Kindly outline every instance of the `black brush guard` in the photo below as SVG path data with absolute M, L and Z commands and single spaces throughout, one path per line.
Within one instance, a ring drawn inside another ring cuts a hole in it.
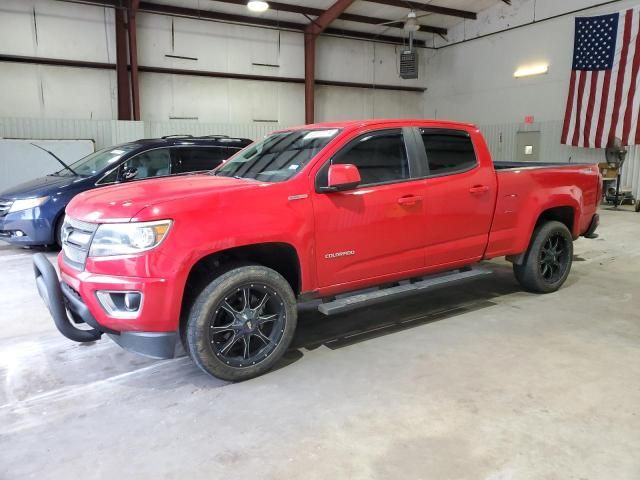
M 84 303 L 69 286 L 59 281 L 56 270 L 44 254 L 38 253 L 33 256 L 34 271 L 38 292 L 51 314 L 57 328 L 65 337 L 77 342 L 92 342 L 100 339 L 105 330 L 100 327 Z M 73 323 L 85 323 L 93 328 L 90 329 L 80 329 Z

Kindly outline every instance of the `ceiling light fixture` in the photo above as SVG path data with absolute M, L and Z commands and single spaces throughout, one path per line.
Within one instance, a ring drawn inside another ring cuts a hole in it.
M 546 74 L 549 72 L 549 64 L 537 64 L 539 65 L 534 65 L 519 67 L 514 73 L 514 77 L 519 78 L 533 76 L 537 75 Z
M 247 7 L 250 11 L 255 12 L 259 12 L 257 13 L 263 12 L 269 9 L 269 4 L 265 1 L 255 0 L 251 0 L 247 2 Z

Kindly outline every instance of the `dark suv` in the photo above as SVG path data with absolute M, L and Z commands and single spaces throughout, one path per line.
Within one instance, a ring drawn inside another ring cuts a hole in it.
M 66 205 L 77 194 L 95 188 L 125 182 L 211 170 L 253 141 L 247 139 L 218 136 L 194 137 L 187 135 L 177 135 L 153 139 L 145 139 L 99 150 L 69 165 L 53 155 L 64 167 L 59 171 L 0 192 L 0 239 L 16 245 L 40 245 L 61 244 L 61 229 Z

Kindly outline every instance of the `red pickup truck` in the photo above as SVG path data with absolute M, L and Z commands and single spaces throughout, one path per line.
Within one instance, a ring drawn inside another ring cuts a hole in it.
M 61 279 L 43 254 L 33 256 L 38 289 L 62 334 L 78 342 L 94 341 L 105 333 L 124 348 L 158 358 L 171 358 L 180 342 L 196 364 L 207 373 L 229 380 L 244 380 L 266 372 L 284 353 L 292 340 L 297 320 L 297 301 L 321 298 L 319 310 L 328 315 L 482 276 L 488 271 L 471 267 L 486 258 L 505 257 L 512 262 L 516 278 L 526 290 L 543 293 L 556 291 L 565 282 L 572 264 L 573 241 L 582 236 L 592 237 L 598 224 L 597 210 L 601 197 L 601 180 L 597 165 L 494 163 L 480 131 L 472 125 L 440 121 L 414 120 L 373 120 L 310 125 L 277 132 L 249 146 L 212 172 L 103 188 L 79 194 L 67 207 L 62 250 L 58 258 Z

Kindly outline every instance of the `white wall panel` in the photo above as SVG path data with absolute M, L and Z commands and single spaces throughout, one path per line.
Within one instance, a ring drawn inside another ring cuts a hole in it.
M 316 116 L 318 121 L 346 120 L 374 118 L 420 118 L 422 114 L 422 93 L 368 89 L 325 86 L 316 86 Z
M 419 79 L 409 80 L 404 80 L 399 77 L 398 55 L 403 46 L 366 42 L 350 39 L 345 39 L 327 36 L 323 36 L 318 39 L 316 77 L 325 80 L 348 81 L 359 83 L 396 85 L 403 86 L 424 87 L 425 69 L 425 49 L 418 49 L 421 75 Z
M 492 154 L 492 158 L 497 161 L 513 161 L 517 160 L 516 145 L 517 132 L 537 131 L 541 132 L 541 140 L 539 160 L 542 162 L 596 163 L 604 161 L 604 150 L 596 149 L 575 148 L 560 144 L 560 139 L 562 123 L 558 121 L 550 121 L 548 122 L 541 122 L 531 125 L 513 123 L 509 124 L 478 125 L 486 139 Z
M 35 65 L 31 65 L 12 63 L 0 63 L 0 116 L 13 116 L 36 117 L 43 115 L 42 95 L 41 84 L 41 71 L 42 67 Z
M 113 9 L 47 0 L 3 0 L 0 4 L 0 51 L 8 54 L 60 58 L 101 62 L 108 62 L 114 59 Z
M 65 118 L 112 119 L 116 114 L 115 71 L 11 63 L 0 63 L 0 116 L 11 116 Z
M 154 121 L 167 121 L 173 118 L 182 119 L 192 119 L 208 123 L 251 123 L 255 121 L 271 121 L 285 125 L 299 124 L 304 122 L 304 86 L 299 84 L 174 75 L 142 73 L 140 77 L 141 105 L 142 118 Z
M 98 149 L 138 139 L 145 137 L 144 122 L 130 122 L 111 120 L 81 120 L 59 119 L 25 118 L 0 118 L 0 137 L 7 138 L 32 139 L 88 139 L 93 141 Z
M 5 53 L 24 56 L 33 55 L 35 51 L 35 39 L 33 17 L 33 9 L 34 5 L 30 2 L 9 1 L 11 2 L 0 2 L 0 49 Z
M 62 169 L 62 165 L 46 152 L 33 145 L 37 145 L 50 151 L 68 164 L 72 163 L 94 152 L 94 143 L 90 140 L 34 140 L 0 139 L 0 192 L 10 187 Z

